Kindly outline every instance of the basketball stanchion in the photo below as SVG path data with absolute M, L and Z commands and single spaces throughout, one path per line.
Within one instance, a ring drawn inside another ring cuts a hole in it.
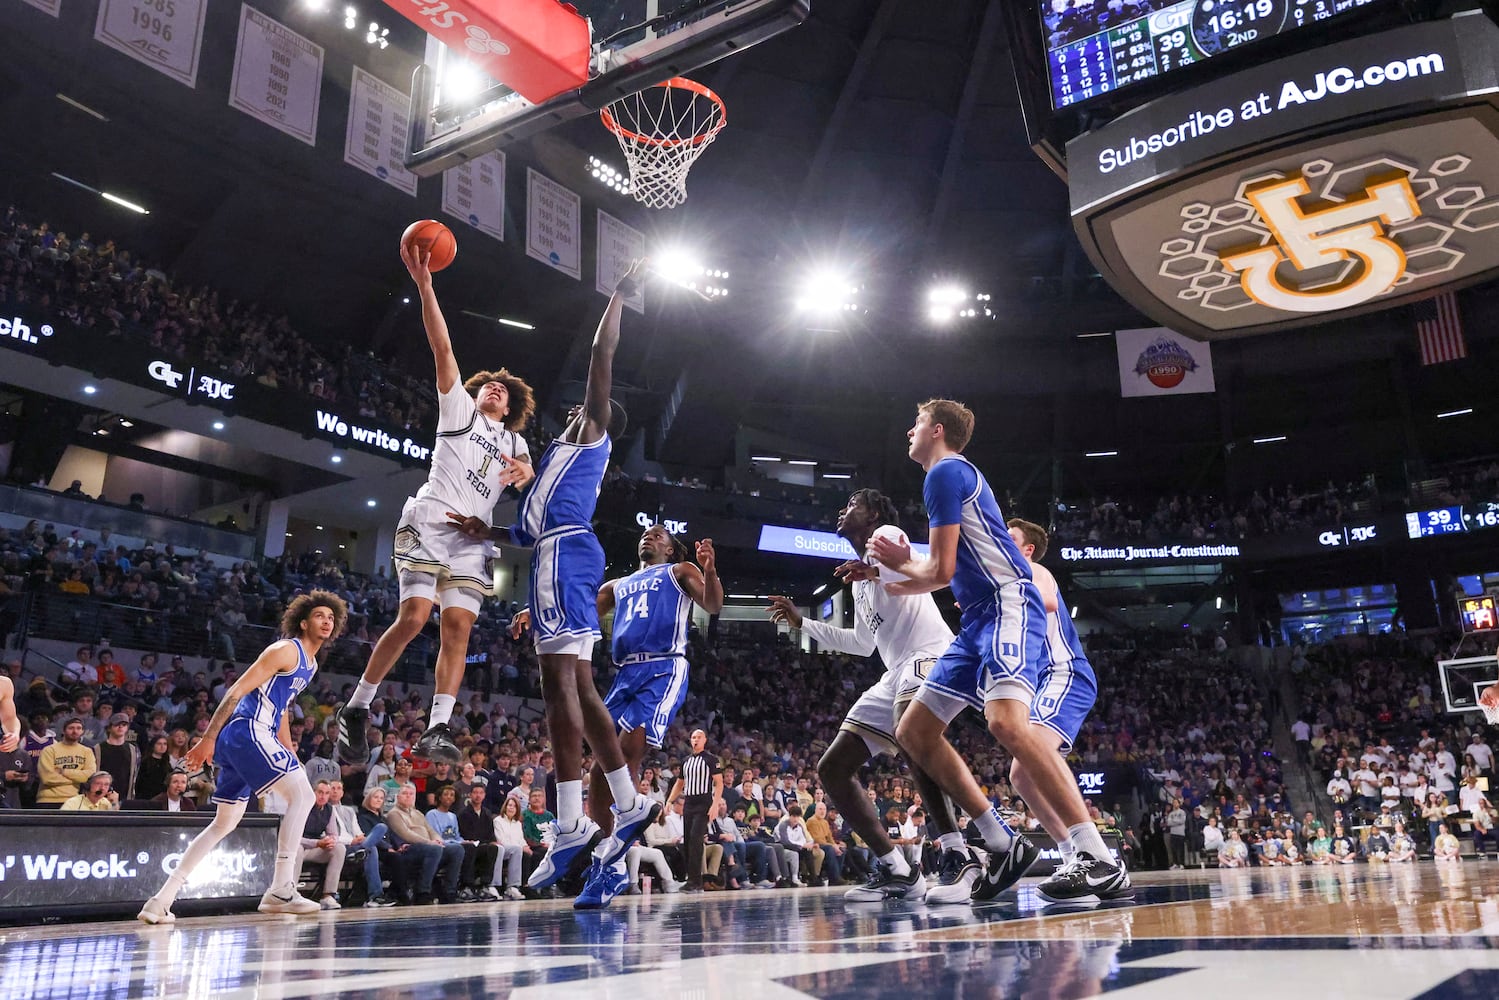
M 726 108 L 722 99 L 708 87 L 683 77 L 675 77 L 614 101 L 600 112 L 603 124 L 616 136 L 629 168 L 632 195 L 641 203 L 656 209 L 676 207 L 686 200 L 686 178 L 691 167 L 726 125 Z

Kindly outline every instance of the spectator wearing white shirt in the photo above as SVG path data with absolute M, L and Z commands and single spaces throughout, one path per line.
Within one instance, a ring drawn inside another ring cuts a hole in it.
M 72 686 L 83 685 L 93 686 L 98 684 L 98 672 L 92 661 L 93 651 L 91 647 L 81 646 L 76 650 L 74 659 L 64 666 L 62 676 L 65 682 Z
M 1479 778 L 1475 775 L 1466 777 L 1458 791 L 1458 800 L 1460 811 L 1473 814 L 1478 807 L 1478 803 L 1487 801 L 1485 794 L 1478 786 Z
M 1499 837 L 1496 837 L 1495 830 L 1496 821 L 1499 821 L 1499 813 L 1484 795 L 1480 794 L 1473 805 L 1472 816 L 1474 846 L 1479 860 L 1484 860 L 1487 852 L 1487 842 L 1494 842 L 1495 847 L 1499 847 Z
M 1379 782 L 1378 775 L 1372 770 L 1368 764 L 1361 764 L 1360 768 L 1351 776 L 1353 785 L 1358 797 L 1358 807 L 1368 813 L 1377 812 L 1379 801 Z
M 1424 791 L 1420 790 L 1424 783 L 1423 777 L 1406 766 L 1401 768 L 1398 780 L 1403 800 L 1424 801 Z
M 1390 839 L 1390 846 L 1388 861 L 1392 863 L 1414 861 L 1416 857 L 1415 842 L 1406 832 L 1403 823 L 1396 822 L 1395 832 Z
M 1352 786 L 1345 775 L 1345 772 L 1340 769 L 1334 771 L 1332 777 L 1328 782 L 1325 790 L 1336 806 L 1343 806 L 1348 803 L 1352 795 Z
M 1228 839 L 1220 850 L 1218 863 L 1220 868 L 1243 868 L 1248 866 L 1248 848 L 1242 841 L 1238 829 L 1230 829 Z
M 1170 866 L 1171 870 L 1178 870 L 1183 868 L 1185 860 L 1187 818 L 1181 799 L 1175 799 L 1165 818 Z
M 1401 800 L 1401 791 L 1396 782 L 1394 774 L 1386 772 L 1382 777 L 1379 790 L 1381 806 L 1388 805 L 1392 808 L 1398 808 Z
M 1209 817 L 1207 823 L 1202 832 L 1204 856 L 1210 859 L 1213 856 L 1220 855 L 1224 847 L 1225 842 L 1222 830 L 1218 826 L 1216 817 Z
M 1466 749 L 1466 753 L 1471 756 L 1485 775 L 1491 775 L 1493 771 L 1493 750 L 1485 741 L 1481 731 L 1475 731 L 1472 736 L 1471 741 Z
M 1433 859 L 1439 863 L 1456 863 L 1462 861 L 1459 840 L 1451 833 L 1447 823 L 1441 823 L 1433 847 Z
M 1432 786 L 1436 791 L 1447 793 L 1455 791 L 1458 772 L 1456 760 L 1443 741 L 1438 741 L 1436 753 L 1432 757 L 1428 770 Z
M 1304 764 L 1310 760 L 1310 751 L 1312 730 L 1310 725 L 1302 718 L 1298 716 L 1297 720 L 1292 725 L 1291 730 L 1299 757 Z

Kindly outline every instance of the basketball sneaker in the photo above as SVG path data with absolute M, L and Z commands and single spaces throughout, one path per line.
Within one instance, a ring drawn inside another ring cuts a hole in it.
M 905 876 L 894 875 L 888 866 L 876 861 L 874 871 L 864 884 L 848 890 L 844 895 L 845 902 L 879 902 L 890 899 L 920 900 L 928 894 L 925 879 L 919 867 L 912 867 Z
M 530 890 L 543 890 L 549 888 L 566 875 L 573 861 L 580 853 L 588 848 L 594 837 L 600 832 L 597 824 L 587 817 L 579 817 L 570 831 L 564 831 L 559 822 L 554 821 L 549 825 L 552 835 L 551 846 L 533 872 L 526 884 Z
M 257 908 L 259 912 L 303 915 L 321 912 L 320 904 L 303 896 L 297 891 L 294 884 L 289 883 L 280 887 L 273 887 L 266 892 Z
M 970 900 L 976 903 L 992 901 L 1001 893 L 1016 883 L 1040 856 L 1040 850 L 1022 835 L 1015 834 L 1008 851 L 1002 852 L 990 849 L 986 843 L 984 849 L 990 854 L 985 872 L 973 884 Z
M 596 858 L 591 864 L 585 885 L 581 893 L 576 897 L 573 905 L 575 909 L 600 909 L 608 905 L 610 901 L 628 888 L 630 884 L 627 875 L 619 870 L 613 865 L 603 865 Z
M 939 863 L 938 883 L 926 892 L 925 898 L 928 905 L 966 903 L 970 901 L 973 885 L 984 871 L 970 849 L 943 850 Z
M 427 729 L 412 748 L 412 756 L 418 759 L 429 760 L 435 763 L 444 762 L 457 766 L 463 762 L 463 753 L 453 739 L 450 727 L 445 723 L 440 723 Z
M 173 923 L 176 919 L 175 915 L 170 911 L 170 906 L 154 896 L 146 901 L 136 918 L 143 922 L 152 925 L 164 923 Z
M 610 836 L 601 841 L 594 852 L 596 858 L 607 867 L 625 855 L 647 826 L 654 822 L 660 814 L 661 804 L 644 795 L 637 794 L 635 801 L 627 810 L 621 811 L 617 804 L 611 808 L 613 819 L 613 831 Z
M 351 766 L 368 764 L 370 753 L 367 735 L 369 715 L 368 709 L 351 707 L 345 704 L 335 716 L 337 731 L 336 739 L 339 759 L 343 763 Z
M 1063 866 L 1037 886 L 1038 893 L 1044 898 L 1053 902 L 1080 902 L 1092 900 L 1128 898 L 1133 896 L 1133 888 L 1127 872 L 1122 865 L 1116 865 L 1106 860 L 1097 859 L 1087 852 L 1079 851 L 1071 862 Z

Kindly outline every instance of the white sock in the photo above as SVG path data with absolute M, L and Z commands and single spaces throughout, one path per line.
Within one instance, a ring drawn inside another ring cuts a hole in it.
M 880 857 L 879 861 L 887 867 L 895 876 L 907 876 L 911 870 L 908 862 L 902 851 L 897 846 L 887 854 Z
M 557 781 L 557 798 L 558 804 L 557 819 L 560 826 L 569 830 L 573 829 L 573 823 L 583 815 L 582 780 Z
M 965 841 L 961 833 L 954 832 L 942 834 L 939 839 L 942 850 L 962 851 L 965 847 Z
M 997 809 L 992 807 L 987 811 L 975 817 L 974 821 L 986 845 L 1000 852 L 1008 851 L 1014 839 L 1014 833 L 1002 819 Z
M 1085 822 L 1068 827 L 1068 833 L 1077 851 L 1086 852 L 1097 860 L 1113 864 L 1113 859 L 1106 846 L 1096 825 L 1091 822 Z
M 280 889 L 287 885 L 295 885 L 298 874 L 297 865 L 301 852 L 290 854 L 277 853 L 276 857 L 271 885 L 271 889 Z
M 428 722 L 429 728 L 446 723 L 451 719 L 456 702 L 456 697 L 442 694 L 435 694 L 433 700 Z
M 349 700 L 348 707 L 368 709 L 377 693 L 378 688 L 377 684 L 370 683 L 361 678 L 357 684 L 354 693 Z
M 633 806 L 637 794 L 636 787 L 631 777 L 627 764 L 605 774 L 615 805 L 620 811 L 628 810 Z
M 1057 847 L 1059 851 L 1063 865 L 1070 864 L 1077 853 L 1077 849 L 1070 836 L 1057 841 Z

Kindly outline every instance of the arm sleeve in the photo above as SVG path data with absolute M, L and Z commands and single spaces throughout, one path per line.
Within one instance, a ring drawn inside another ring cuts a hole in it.
M 473 399 L 464 388 L 461 376 L 448 391 L 438 395 L 439 409 L 438 434 L 465 431 L 473 422 L 477 413 L 477 408 Z
M 923 496 L 931 527 L 960 524 L 963 504 L 974 488 L 969 468 L 965 462 L 954 460 L 943 460 L 933 466 L 926 476 L 923 488 Z
M 834 651 L 863 656 L 869 656 L 875 649 L 874 637 L 863 626 L 862 619 L 856 628 L 839 628 L 803 617 L 802 632 L 823 647 Z

